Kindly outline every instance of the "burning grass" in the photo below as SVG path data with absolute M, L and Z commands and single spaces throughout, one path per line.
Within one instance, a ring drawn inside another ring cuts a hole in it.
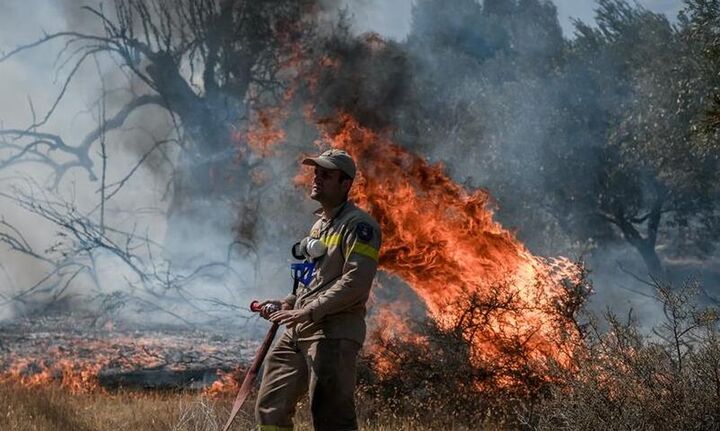
M 109 327 L 97 328 L 85 319 L 75 316 L 49 316 L 42 318 L 21 320 L 0 326 L 0 383 L 17 383 L 27 387 L 42 387 L 53 384 L 71 393 L 95 393 L 118 388 L 171 389 L 198 389 L 212 384 L 212 393 L 233 392 L 234 386 L 223 387 L 228 372 L 249 361 L 257 344 L 234 335 L 184 330 L 143 330 Z
M 546 374 L 536 375 L 537 366 L 515 368 L 516 358 L 505 362 L 479 362 L 473 358 L 472 338 L 463 334 L 476 320 L 467 318 L 456 321 L 453 327 L 441 326 L 431 320 L 412 328 L 416 338 L 394 338 L 388 332 L 378 331 L 372 340 L 377 346 L 365 354 L 357 396 L 359 420 L 364 431 L 408 430 L 549 429 L 584 430 L 607 429 L 720 429 L 720 340 L 717 311 L 698 307 L 693 300 L 697 285 L 688 283 L 679 287 L 657 284 L 657 296 L 665 311 L 666 321 L 651 332 L 643 332 L 633 320 L 623 321 L 608 312 L 604 320 L 592 319 L 574 353 L 572 366 L 562 366 L 549 360 L 545 365 Z M 55 385 L 26 386 L 7 382 L 0 385 L 0 429 L 10 431 L 41 430 L 112 430 L 116 429 L 194 431 L 215 431 L 220 429 L 232 403 L 232 397 L 225 395 L 213 398 L 194 392 L 107 391 L 98 393 L 72 393 Z M 250 430 L 254 425 L 251 398 L 238 417 L 234 430 Z M 311 431 L 307 400 L 299 407 L 296 430 Z M 466 316 L 503 304 L 478 301 L 465 301 Z M 499 375 L 512 377 L 513 384 L 497 384 Z

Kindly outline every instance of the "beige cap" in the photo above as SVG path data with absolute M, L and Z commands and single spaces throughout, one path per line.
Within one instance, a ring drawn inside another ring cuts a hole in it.
M 349 177 L 354 179 L 356 172 L 356 166 L 351 156 L 343 150 L 335 149 L 331 149 L 324 152 L 320 155 L 316 157 L 307 158 L 303 159 L 302 164 L 307 165 L 316 165 L 328 169 L 336 169 L 340 170 L 349 176 Z

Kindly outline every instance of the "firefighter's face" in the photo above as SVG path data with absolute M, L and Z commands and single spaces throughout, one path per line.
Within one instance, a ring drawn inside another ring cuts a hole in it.
M 322 203 L 338 203 L 342 201 L 349 190 L 352 182 L 351 180 L 343 177 L 340 170 L 323 168 L 319 166 L 315 166 L 314 171 L 314 176 L 310 198 Z

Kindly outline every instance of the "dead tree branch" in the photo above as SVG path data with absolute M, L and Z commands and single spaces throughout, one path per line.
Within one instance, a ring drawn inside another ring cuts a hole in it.
M 230 252 L 226 261 L 213 261 L 200 264 L 192 268 L 173 268 L 170 262 L 162 257 L 167 254 L 162 245 L 152 240 L 147 233 L 143 235 L 137 233 L 135 228 L 127 231 L 102 225 L 81 212 L 74 204 L 50 195 L 28 179 L 29 188 L 22 190 L 16 187 L 13 193 L 0 192 L 0 196 L 31 213 L 48 221 L 58 228 L 57 241 L 43 253 L 35 250 L 18 227 L 4 220 L 0 221 L 0 242 L 9 246 L 11 250 L 42 262 L 49 268 L 48 272 L 32 286 L 8 297 L 3 305 L 13 302 L 25 302 L 38 293 L 50 298 L 51 303 L 60 299 L 71 289 L 73 283 L 83 275 L 89 276 L 95 283 L 94 299 L 98 300 L 113 299 L 128 304 L 132 303 L 146 308 L 153 304 L 154 309 L 175 317 L 187 324 L 187 319 L 157 303 L 160 300 L 185 303 L 197 312 L 208 316 L 207 311 L 194 304 L 201 298 L 188 289 L 190 283 L 201 280 L 217 280 L 229 273 L 237 274 L 229 264 Z M 107 283 L 97 271 L 96 260 L 109 257 L 117 259 L 128 272 L 125 276 L 131 294 L 123 294 L 122 298 L 118 297 L 115 289 L 106 287 Z

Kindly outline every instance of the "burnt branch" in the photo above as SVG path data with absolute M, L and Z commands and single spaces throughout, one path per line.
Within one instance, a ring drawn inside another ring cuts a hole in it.
M 0 57 L 0 63 L 41 45 L 63 40 L 55 62 L 58 74 L 67 70 L 59 92 L 46 113 L 27 127 L 4 130 L 7 139 L 0 142 L 0 153 L 6 158 L 0 161 L 0 169 L 27 162 L 44 164 L 53 170 L 53 184 L 56 188 L 66 172 L 75 166 L 84 169 L 93 182 L 98 176 L 89 153 L 90 147 L 109 131 L 120 127 L 131 113 L 140 106 L 154 104 L 168 111 L 180 136 L 187 135 L 194 147 L 181 162 L 190 165 L 209 159 L 220 169 L 229 164 L 236 149 L 228 140 L 237 121 L 247 121 L 247 112 L 258 105 L 280 100 L 285 81 L 277 76 L 283 65 L 289 64 L 301 39 L 313 30 L 301 20 L 313 5 L 284 0 L 272 3 L 248 1 L 201 0 L 115 0 L 111 9 L 82 7 L 103 26 L 99 34 L 70 31 L 45 34 L 36 41 L 19 47 Z M 89 57 L 95 58 L 104 53 L 121 71 L 142 81 L 148 94 L 136 97 L 113 116 L 109 115 L 77 145 L 66 143 L 60 135 L 38 131 L 56 111 L 78 71 Z M 194 183 L 200 185 L 188 193 L 207 193 L 209 178 L 197 178 Z M 70 162 L 53 155 L 53 151 L 72 156 Z
M 105 185 L 97 191 L 105 194 L 101 201 L 105 202 L 113 198 L 124 186 L 137 171 L 148 158 L 153 153 L 161 147 L 169 143 L 179 143 L 179 141 L 175 139 L 165 139 L 156 141 L 150 149 L 146 151 L 124 177 L 110 184 Z
M 168 254 L 162 245 L 152 240 L 147 233 L 140 235 L 135 227 L 128 231 L 101 224 L 78 209 L 73 203 L 64 201 L 43 191 L 29 179 L 26 189 L 15 188 L 13 193 L 0 193 L 0 196 L 31 213 L 48 221 L 58 228 L 56 235 L 57 239 L 46 251 L 40 252 L 33 247 L 18 227 L 4 220 L 0 221 L 0 243 L 4 243 L 13 251 L 37 260 L 46 265 L 48 272 L 32 286 L 7 298 L 5 304 L 30 300 L 36 295 L 42 295 L 51 303 L 67 296 L 76 282 L 86 275 L 94 286 L 93 298 L 98 301 L 111 301 L 104 306 L 112 309 L 118 303 L 135 305 L 143 309 L 150 307 L 155 311 L 172 316 L 186 324 L 190 322 L 172 309 L 163 306 L 158 302 L 181 303 L 210 319 L 212 310 L 205 310 L 195 304 L 203 298 L 189 290 L 190 283 L 201 280 L 217 281 L 229 273 L 238 275 L 229 264 L 231 253 L 227 252 L 227 260 L 206 262 L 190 268 L 174 268 L 170 262 L 162 257 Z M 109 256 L 121 263 L 130 292 L 119 295 L 97 271 L 97 260 Z
M 162 106 L 162 99 L 157 96 L 145 95 L 136 98 L 125 106 L 113 116 L 104 121 L 95 129 L 89 132 L 78 145 L 74 146 L 66 143 L 61 136 L 55 134 L 35 131 L 34 126 L 30 129 L 0 129 L 0 151 L 12 153 L 5 158 L 0 160 L 0 169 L 20 164 L 37 163 L 50 167 L 54 171 L 53 182 L 53 188 L 57 188 L 65 173 L 72 168 L 79 167 L 86 171 L 91 181 L 97 181 L 97 176 L 94 170 L 94 163 L 90 155 L 91 146 L 107 132 L 122 126 L 130 114 L 140 107 L 154 104 Z M 52 156 L 54 152 L 59 152 L 70 156 L 74 159 L 66 162 L 57 162 Z

